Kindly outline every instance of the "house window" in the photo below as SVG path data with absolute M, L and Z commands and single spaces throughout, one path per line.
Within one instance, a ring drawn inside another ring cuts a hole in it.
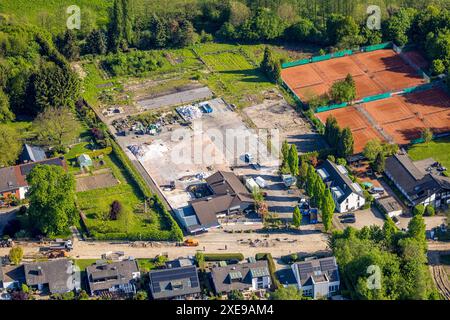
M 308 290 L 303 290 L 303 295 L 306 296 L 311 297 L 312 295 L 312 289 L 306 289 Z

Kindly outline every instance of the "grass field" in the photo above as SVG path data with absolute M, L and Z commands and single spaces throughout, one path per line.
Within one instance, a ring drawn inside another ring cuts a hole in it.
M 81 29 L 90 29 L 94 27 L 102 27 L 106 26 L 109 20 L 109 8 L 112 7 L 113 1 L 109 0 L 29 0 L 0 0 L 0 14 L 16 22 L 33 24 L 46 29 L 46 30 L 55 34 L 64 31 L 66 27 L 66 20 L 70 15 L 66 13 L 66 9 L 72 5 L 77 5 L 81 11 Z M 136 15 L 149 16 L 155 12 L 173 12 L 180 11 L 183 5 L 198 2 L 198 0 L 176 0 L 168 1 L 142 0 L 132 0 L 132 9 Z
M 214 92 L 240 107 L 244 107 L 261 101 L 261 94 L 263 91 L 275 88 L 275 85 L 269 82 L 265 75 L 260 72 L 258 68 L 258 64 L 250 58 L 245 56 L 238 46 L 232 45 L 211 43 L 211 44 L 202 45 L 195 48 L 195 50 L 207 66 L 211 73 L 205 77 L 204 81 Z
M 424 143 L 415 145 L 408 150 L 408 153 L 413 160 L 420 160 L 432 157 L 435 160 L 441 163 L 444 167 L 450 168 L 450 136 L 445 138 L 436 140 L 430 142 L 428 146 Z
M 107 167 L 111 168 L 113 174 L 121 183 L 113 187 L 98 189 L 77 193 L 77 202 L 80 208 L 85 214 L 87 218 L 86 224 L 94 238 L 134 238 L 140 238 L 145 239 L 147 234 L 152 231 L 165 230 L 165 226 L 160 221 L 160 217 L 151 210 L 144 214 L 143 198 L 140 192 L 128 176 L 128 173 L 123 169 L 119 167 L 118 159 L 112 154 L 103 157 Z M 111 203 L 116 200 L 122 204 L 124 215 L 117 220 L 110 220 L 108 216 Z

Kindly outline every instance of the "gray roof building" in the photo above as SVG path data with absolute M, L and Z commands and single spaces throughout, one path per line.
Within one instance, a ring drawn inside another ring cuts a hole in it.
M 149 272 L 150 285 L 150 289 L 153 299 L 184 299 L 190 297 L 195 297 L 200 294 L 201 290 L 196 266 L 186 266 L 184 267 L 174 268 L 159 270 L 154 270 Z
M 111 292 L 127 294 L 131 294 L 136 292 L 135 285 L 135 281 L 140 278 L 140 271 L 136 260 L 125 260 L 121 261 L 109 263 L 105 261 L 98 261 L 94 264 L 86 268 L 86 272 L 89 288 L 91 295 L 99 295 L 105 292 Z
M 211 196 L 193 200 L 190 204 L 195 214 L 196 222 L 188 226 L 192 230 L 206 230 L 220 225 L 217 216 L 230 214 L 232 212 L 237 212 L 245 209 L 254 204 L 254 201 L 249 193 L 243 184 L 233 172 L 218 171 L 206 179 L 207 184 L 212 193 Z
M 60 260 L 47 261 L 24 264 L 25 281 L 28 286 L 37 288 L 42 291 L 48 288 L 50 293 L 64 293 L 79 288 L 80 284 L 74 269 L 72 261 L 67 259 L 58 259 Z
M 426 204 L 431 204 L 437 206 L 441 205 L 441 200 L 450 198 L 450 178 L 426 172 L 423 167 L 423 161 L 418 162 L 418 167 L 409 157 L 406 153 L 400 153 L 387 158 L 385 164 L 385 173 L 394 183 L 397 187 L 408 200 L 410 205 L 414 206 L 421 203 Z
M 303 295 L 315 298 L 324 297 L 322 296 L 328 297 L 339 290 L 340 280 L 338 268 L 335 257 L 327 257 L 329 258 L 316 259 L 295 263 L 291 267 L 297 282 L 298 288 L 303 291 Z
M 243 291 L 249 290 L 266 289 L 270 287 L 271 283 L 270 274 L 267 261 L 261 260 L 262 261 L 257 261 L 245 263 L 235 264 L 219 267 L 215 267 L 211 269 L 211 277 L 215 291 L 218 294 L 228 293 L 234 290 Z
M 36 146 L 31 146 L 27 144 L 24 144 L 23 150 L 21 156 L 20 154 L 20 158 L 21 162 L 37 162 L 42 161 L 47 159 L 44 149 L 41 148 Z
M 0 288 L 11 288 L 12 286 L 16 286 L 20 284 L 25 282 L 25 278 L 24 269 L 23 265 L 7 265 L 1 266 L 0 264 Z

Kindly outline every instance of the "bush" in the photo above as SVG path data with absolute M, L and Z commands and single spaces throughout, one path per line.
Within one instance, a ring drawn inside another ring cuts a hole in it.
M 424 205 L 420 204 L 416 205 L 413 209 L 413 216 L 422 215 L 424 214 L 425 210 L 425 209 Z
M 204 257 L 204 261 L 225 261 L 236 260 L 241 261 L 245 259 L 245 258 L 242 253 L 207 253 L 209 254 L 204 254 L 203 259 Z
M 276 271 L 276 267 L 272 257 L 271 253 L 258 253 L 254 256 L 256 260 L 267 260 L 270 274 L 272 279 L 273 289 L 276 289 L 282 286 L 275 274 Z
M 435 214 L 435 208 L 431 205 L 427 205 L 425 209 L 425 215 L 428 216 L 434 216 Z
M 117 220 L 119 216 L 123 209 L 122 205 L 121 204 L 118 200 L 114 200 L 111 205 L 109 216 L 110 220 Z

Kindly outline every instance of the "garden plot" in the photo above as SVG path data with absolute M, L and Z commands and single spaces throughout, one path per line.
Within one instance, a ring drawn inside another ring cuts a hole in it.
M 76 176 L 76 192 L 80 192 L 92 190 L 97 189 L 112 187 L 120 183 L 114 176 L 110 170 L 109 172 L 97 173 L 92 174 L 94 175 L 79 176 L 81 175 Z
M 228 143 L 227 134 L 234 138 L 233 134 L 250 136 L 254 135 L 245 125 L 239 115 L 231 110 L 222 99 L 215 99 L 208 102 L 212 109 L 212 113 L 205 114 L 199 119 L 193 120 L 191 127 L 183 127 L 179 125 L 171 130 L 163 131 L 157 137 L 145 136 L 139 139 L 139 145 L 133 147 L 133 153 L 156 183 L 161 188 L 164 195 L 173 208 L 179 208 L 187 205 L 191 197 L 185 189 L 190 185 L 199 183 L 206 177 L 219 170 L 230 171 L 230 166 L 243 164 L 243 157 L 244 153 L 250 153 L 263 165 L 278 165 L 278 160 L 273 157 L 265 155 L 265 144 L 258 140 L 249 139 L 244 143 Z M 171 183 L 175 185 L 175 189 L 170 188 Z

